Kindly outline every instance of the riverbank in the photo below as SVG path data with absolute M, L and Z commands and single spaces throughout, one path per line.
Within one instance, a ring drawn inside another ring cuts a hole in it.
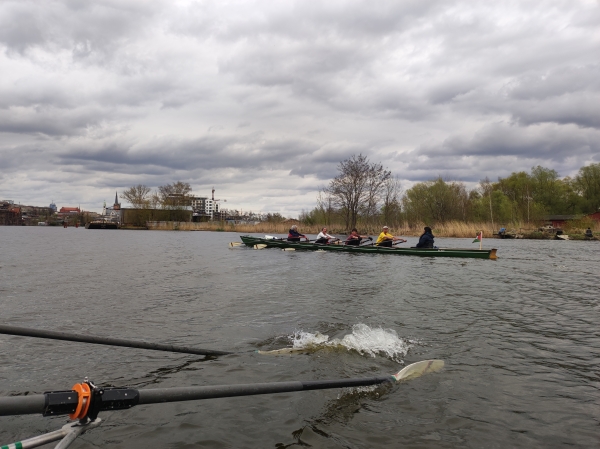
M 221 222 L 183 222 L 162 221 L 158 222 L 148 222 L 147 230 L 178 231 L 194 231 L 233 232 L 241 234 L 287 234 L 292 223 L 284 223 L 233 224 Z M 436 237 L 445 238 L 473 238 L 482 230 L 484 239 L 493 238 L 498 238 L 497 231 L 497 226 L 490 223 L 473 223 L 450 222 L 432 227 L 433 233 Z M 514 235 L 520 239 L 550 240 L 555 238 L 555 232 L 551 231 L 543 232 L 533 225 L 523 226 L 524 225 L 507 228 L 507 234 Z M 395 226 L 391 226 L 390 232 L 397 236 L 416 237 L 421 235 L 425 224 L 413 225 L 402 224 Z M 572 228 L 565 230 L 571 240 L 591 240 L 585 237 L 584 229 Z M 299 231 L 304 234 L 312 236 L 320 232 L 321 226 L 298 224 Z M 347 232 L 342 225 L 328 225 L 328 233 L 335 236 L 346 236 Z M 358 228 L 360 233 L 375 236 L 381 232 L 381 227 L 370 225 Z M 597 225 L 591 228 L 595 236 L 600 235 L 600 226 Z M 123 225 L 122 229 L 141 229 L 138 227 L 134 228 Z

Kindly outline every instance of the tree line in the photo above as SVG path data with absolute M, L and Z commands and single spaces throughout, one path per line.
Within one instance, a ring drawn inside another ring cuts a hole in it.
M 432 225 L 453 221 L 472 222 L 489 222 L 498 226 L 523 223 L 537 223 L 546 215 L 573 215 L 594 213 L 600 209 L 600 163 L 588 165 L 580 168 L 576 176 L 561 178 L 555 170 L 538 166 L 532 168 L 530 172 L 514 172 L 509 176 L 494 182 L 486 178 L 480 181 L 476 188 L 470 189 L 462 182 L 437 178 L 416 184 L 404 192 L 397 177 L 379 163 L 371 163 L 366 156 L 359 154 L 342 161 L 338 166 L 338 175 L 319 191 L 316 207 L 312 210 L 301 214 L 300 219 L 306 224 L 344 225 L 347 230 L 359 226 L 397 225 L 404 224 L 413 227 L 424 223 Z

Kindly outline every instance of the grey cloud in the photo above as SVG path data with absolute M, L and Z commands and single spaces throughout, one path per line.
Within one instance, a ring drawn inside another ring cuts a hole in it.
M 573 124 L 582 127 L 588 127 L 600 129 L 600 95 L 590 95 L 582 92 L 575 95 L 571 95 L 563 97 L 556 97 L 551 100 L 527 105 L 526 107 L 516 108 L 513 112 L 513 116 L 521 125 L 528 125 L 549 122 L 560 124 Z
M 95 148 L 79 148 L 61 152 L 59 156 L 62 164 L 78 164 L 93 169 L 98 166 L 106 170 L 131 170 L 127 167 L 160 167 L 173 170 L 216 169 L 228 167 L 242 169 L 263 168 L 292 169 L 298 160 L 316 150 L 315 146 L 309 142 L 296 140 L 266 140 L 259 134 L 243 136 L 207 136 L 199 139 L 185 140 L 164 138 L 156 141 L 134 145 L 127 144 L 123 146 L 115 142 L 99 145 Z
M 434 104 L 448 103 L 460 96 L 465 95 L 481 86 L 481 81 L 470 77 L 467 74 L 460 77 L 454 77 L 454 79 L 446 79 L 431 83 L 433 84 L 429 92 L 429 101 Z
M 246 8 L 241 4 L 239 8 L 227 10 L 228 19 L 210 2 L 199 2 L 188 5 L 173 22 L 170 29 L 175 32 L 197 37 L 203 39 L 210 37 L 228 42 L 252 39 L 263 40 L 279 36 L 293 40 L 305 40 L 310 36 L 324 36 L 333 40 L 339 37 L 370 35 L 375 36 L 396 31 L 419 20 L 427 21 L 427 13 L 439 7 L 442 1 L 424 2 L 413 0 L 403 2 L 381 1 L 376 4 L 366 1 L 315 3 L 308 3 L 300 1 L 270 3 L 267 8 L 257 8 L 252 5 Z
M 119 47 L 125 40 L 137 35 L 149 24 L 149 20 L 159 14 L 164 6 L 164 2 L 154 2 L 152 8 L 148 8 L 141 2 L 118 2 L 110 0 L 101 0 L 93 2 L 79 1 L 49 1 L 42 4 L 34 1 L 20 0 L 4 2 L 0 19 L 0 42 L 4 43 L 10 52 L 24 53 L 34 47 L 42 47 L 48 49 L 65 49 L 71 51 L 75 59 L 88 58 L 92 56 L 103 60 Z
M 600 65 L 589 65 L 582 67 L 567 66 L 559 68 L 543 74 L 529 74 L 515 79 L 504 90 L 508 105 L 507 112 L 511 113 L 514 119 L 524 125 L 548 122 L 563 124 L 573 124 L 584 127 L 600 128 Z
M 577 66 L 564 66 L 553 70 L 540 73 L 528 73 L 522 76 L 515 78 L 505 89 L 506 95 L 510 98 L 517 100 L 544 100 L 550 98 L 583 91 L 599 92 L 600 88 L 600 65 L 594 64 L 595 65 Z
M 362 153 L 368 155 L 374 144 L 360 145 L 350 143 L 321 146 L 310 141 L 291 139 L 269 139 L 259 132 L 249 135 L 228 135 L 214 136 L 208 135 L 200 139 L 186 140 L 165 138 L 157 141 L 136 144 L 131 142 L 98 144 L 93 148 L 72 148 L 67 151 L 61 151 L 57 155 L 62 165 L 78 165 L 89 171 L 112 171 L 120 173 L 143 174 L 161 174 L 169 171 L 186 170 L 214 170 L 231 169 L 250 172 L 252 177 L 252 170 L 287 170 L 291 175 L 301 177 L 310 176 L 325 180 L 337 175 L 337 167 L 340 161 L 354 154 Z
M 442 144 L 419 149 L 416 153 L 421 155 L 432 156 L 443 154 L 450 154 L 472 156 L 514 155 L 544 157 L 557 161 L 561 161 L 575 153 L 583 157 L 600 151 L 600 133 L 593 131 L 583 133 L 575 127 L 541 126 L 524 128 L 501 123 L 497 123 L 483 128 L 469 138 L 461 136 L 454 136 L 445 140 Z
M 43 21 L 42 15 L 35 9 L 31 3 L 14 1 L 16 2 L 6 2 L 3 6 L 3 10 L 0 16 L 0 42 L 4 43 L 10 50 L 22 53 L 27 48 L 44 42 Z
M 46 107 L 42 108 L 30 108 L 20 111 L 16 111 L 13 109 L 0 110 L 0 132 L 48 136 L 56 137 L 61 136 L 75 136 L 84 134 L 89 127 L 97 126 L 106 118 L 107 113 L 101 113 L 93 108 L 83 110 L 77 109 L 66 111 L 51 107 Z

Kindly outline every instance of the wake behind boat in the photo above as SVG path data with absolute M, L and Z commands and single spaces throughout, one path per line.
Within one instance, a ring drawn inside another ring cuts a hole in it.
M 437 248 L 410 248 L 388 247 L 375 246 L 371 244 L 358 246 L 339 244 L 320 244 L 309 242 L 290 242 L 284 239 L 251 237 L 253 236 L 240 236 L 243 245 L 257 249 L 268 248 L 277 248 L 287 250 L 301 250 L 343 252 L 375 254 L 390 254 L 414 256 L 429 257 L 449 257 L 472 258 L 497 260 L 496 248 L 488 249 Z M 230 246 L 238 246 L 234 244 Z

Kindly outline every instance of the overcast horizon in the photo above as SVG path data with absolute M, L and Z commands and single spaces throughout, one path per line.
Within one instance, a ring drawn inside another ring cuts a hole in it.
M 78 206 L 97 213 L 130 186 L 142 183 L 152 188 L 177 181 L 189 182 L 197 196 L 210 196 L 213 185 L 225 208 L 278 213 L 291 217 L 315 207 L 317 192 L 336 175 L 339 162 L 359 152 L 382 164 L 400 178 L 403 188 L 438 177 L 464 182 L 471 187 L 486 176 L 493 180 L 539 165 L 556 170 L 561 177 L 575 175 L 581 166 L 600 162 L 600 3 L 596 1 L 507 1 L 501 2 L 443 1 L 219 1 L 164 1 L 118 0 L 4 1 L 0 5 L 0 198 L 38 206 Z

